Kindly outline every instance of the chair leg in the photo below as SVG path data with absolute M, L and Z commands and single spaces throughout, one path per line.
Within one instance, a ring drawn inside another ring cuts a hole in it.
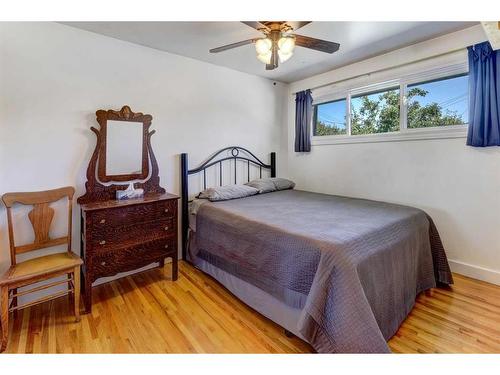
M 80 321 L 80 304 L 79 306 L 80 300 L 80 268 L 79 266 L 74 268 L 73 274 L 74 288 L 74 305 L 75 321 L 78 322 Z
M 9 305 L 8 286 L 3 286 L 0 291 L 0 306 L 1 310 L 0 312 L 1 328 L 0 351 L 1 353 L 6 349 L 7 345 L 8 336 L 9 330 L 9 324 L 8 320 L 9 316 Z
M 69 291 L 72 287 L 72 280 L 71 282 L 72 277 L 72 273 L 68 273 L 67 276 L 68 281 L 67 283 L 68 289 Z M 73 292 L 70 294 L 74 294 L 74 290 Z M 73 281 L 74 283 L 74 278 Z
M 17 307 L 18 305 L 18 297 L 13 297 L 12 300 L 12 305 L 13 307 Z M 16 318 L 17 320 L 19 310 L 15 309 L 13 313 L 14 318 Z M 11 290 L 14 295 L 17 294 L 18 290 L 19 289 L 15 288 Z

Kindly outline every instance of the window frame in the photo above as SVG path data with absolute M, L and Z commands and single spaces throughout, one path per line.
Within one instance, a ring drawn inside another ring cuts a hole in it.
M 464 124 L 448 125 L 444 127 L 440 127 L 438 126 L 434 127 L 420 128 L 408 128 L 407 116 L 406 116 L 408 104 L 407 94 L 408 86 L 423 84 L 446 80 L 447 79 L 451 79 L 466 76 L 468 76 L 468 71 L 466 72 L 443 76 L 436 78 L 427 79 L 423 81 L 411 82 L 404 82 L 404 103 L 405 115 L 403 120 L 402 118 L 401 128 L 404 124 L 405 129 L 410 132 L 421 129 L 436 129 L 436 128 L 440 129 L 452 127 L 457 126 L 467 126 L 468 124 Z
M 400 99 L 401 97 L 401 86 L 399 85 L 399 81 L 395 80 L 387 81 L 382 83 L 363 87 L 358 90 L 353 90 L 350 94 L 349 102 L 351 103 L 353 99 L 359 98 L 360 97 L 383 93 L 392 90 L 399 90 Z M 399 121 L 400 129 L 399 131 L 386 132 L 380 133 L 358 134 L 352 134 L 352 130 L 351 121 L 349 124 L 349 131 L 348 135 L 353 137 L 357 137 L 365 135 L 393 134 L 397 133 L 401 130 L 401 98 L 400 100 L 400 117 Z M 352 106 L 348 106 L 349 116 L 349 121 L 352 116 Z
M 313 106 L 344 99 L 346 100 L 346 125 L 347 135 L 337 135 L 315 136 L 314 132 L 317 109 L 314 109 L 313 123 L 311 127 L 311 142 L 313 146 L 327 144 L 341 144 L 375 142 L 439 139 L 462 138 L 467 136 L 468 124 L 440 126 L 421 128 L 407 128 L 407 89 L 409 85 L 419 84 L 461 76 L 468 75 L 468 66 L 466 62 L 454 64 L 405 75 L 398 78 L 361 86 L 353 85 L 343 89 L 329 92 L 313 99 Z M 380 133 L 357 135 L 351 135 L 351 98 L 386 90 L 399 87 L 400 97 L 400 127 L 399 131 Z
M 347 115 L 348 110 L 347 103 L 347 98 L 342 96 L 340 97 L 335 99 L 322 102 L 315 105 L 314 104 L 313 114 L 312 135 L 315 137 L 340 136 L 339 135 L 335 135 L 319 136 L 315 135 L 317 122 L 317 114 L 318 106 L 342 101 L 345 100 L 346 102 L 346 133 L 345 135 L 349 134 L 348 123 L 347 119 L 348 113 Z

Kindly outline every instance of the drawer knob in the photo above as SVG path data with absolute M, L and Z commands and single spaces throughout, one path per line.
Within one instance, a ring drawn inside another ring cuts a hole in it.
M 165 244 L 164 248 L 166 249 L 170 246 L 168 244 Z
M 107 221 L 105 219 L 101 219 L 100 222 L 102 224 L 103 224 Z
M 101 245 L 105 245 L 106 243 L 106 241 L 104 240 L 102 240 L 98 243 Z
M 163 211 L 166 213 L 170 212 L 169 211 L 169 209 L 167 208 Z
M 106 264 L 105 260 L 104 262 L 103 260 L 100 264 L 103 266 L 107 265 Z
M 164 230 L 166 231 L 169 230 L 169 226 L 165 226 Z

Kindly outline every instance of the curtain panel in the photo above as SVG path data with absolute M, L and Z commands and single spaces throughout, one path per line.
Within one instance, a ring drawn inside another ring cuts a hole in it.
M 295 152 L 311 152 L 311 130 L 312 108 L 312 100 L 311 90 L 307 90 L 296 93 L 295 129 Z
M 489 42 L 485 42 L 468 47 L 469 75 L 469 125 L 466 145 L 477 147 L 500 146 L 500 51 L 493 51 Z

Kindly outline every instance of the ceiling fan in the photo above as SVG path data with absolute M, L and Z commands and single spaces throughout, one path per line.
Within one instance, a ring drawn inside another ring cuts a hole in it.
M 263 33 L 264 38 L 254 38 L 234 43 L 209 50 L 210 53 L 216 53 L 228 50 L 234 48 L 254 43 L 256 50 L 258 59 L 266 64 L 266 70 L 272 70 L 278 68 L 279 62 L 283 63 L 292 56 L 295 45 L 331 54 L 337 51 L 341 47 L 339 43 L 332 42 L 296 34 L 292 33 L 312 21 L 241 21 L 245 24 Z

